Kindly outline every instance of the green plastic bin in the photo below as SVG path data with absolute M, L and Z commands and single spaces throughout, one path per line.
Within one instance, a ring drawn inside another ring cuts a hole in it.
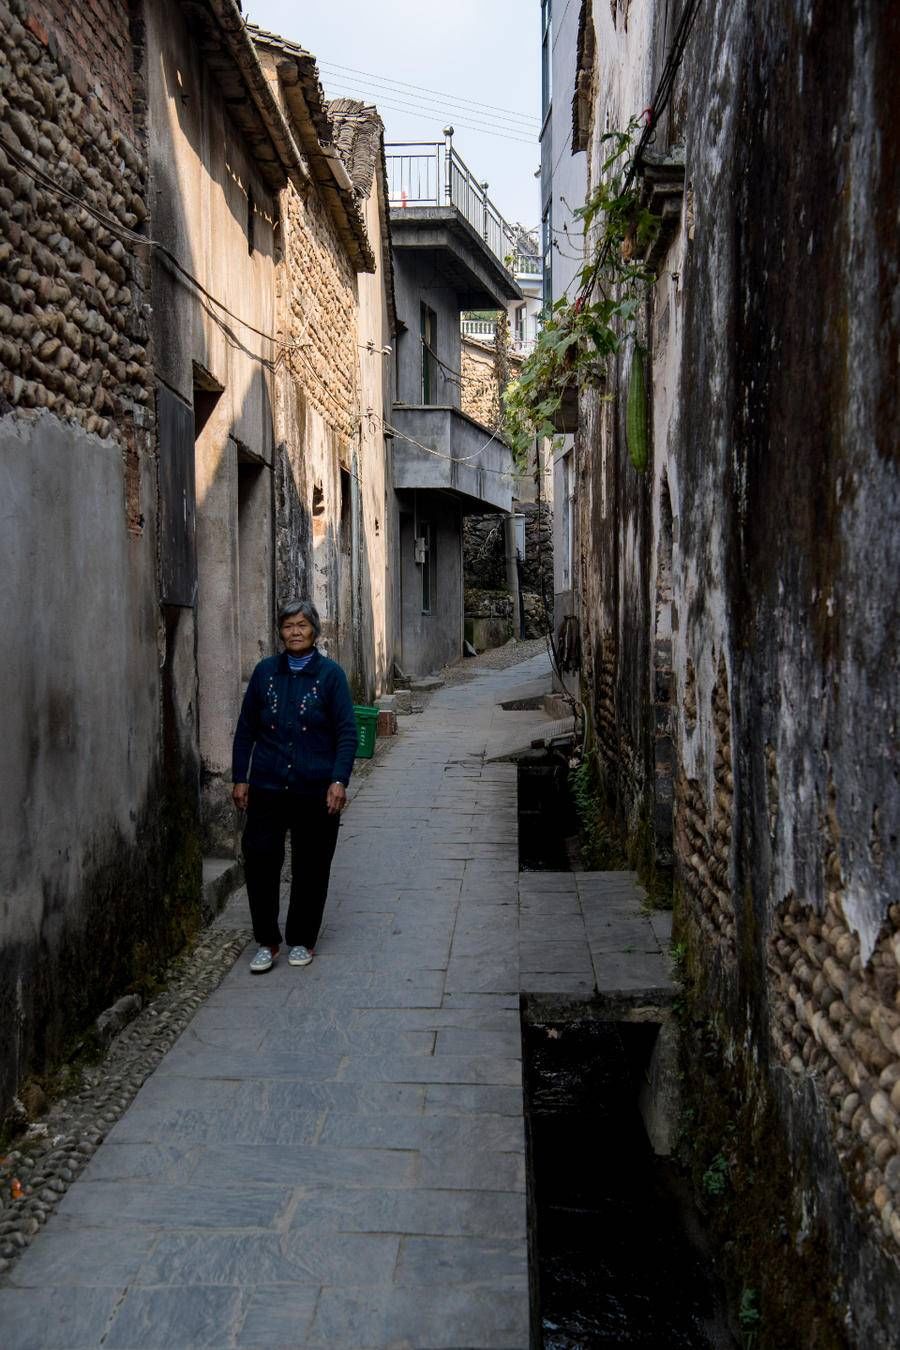
M 374 755 L 377 729 L 378 709 L 374 707 L 359 705 L 354 705 L 354 711 L 356 718 L 358 730 L 358 748 L 356 754 L 358 758 L 369 758 Z

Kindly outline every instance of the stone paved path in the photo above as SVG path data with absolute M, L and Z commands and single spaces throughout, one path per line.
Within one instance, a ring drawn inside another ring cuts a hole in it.
M 666 934 L 638 911 L 641 894 L 628 874 L 533 874 L 517 875 L 515 766 L 485 758 L 519 720 L 525 737 L 541 714 L 501 711 L 497 704 L 548 668 L 542 657 L 438 692 L 423 715 L 403 720 L 401 736 L 363 782 L 344 818 L 323 936 L 313 965 L 292 970 L 283 959 L 268 976 L 252 977 L 242 957 L 152 1075 L 0 1291 L 0 1337 L 5 1350 L 182 1350 L 202 1346 L 265 1350 L 460 1347 L 526 1350 L 528 1339 L 525 1179 L 519 1020 L 519 990 L 589 996 L 595 986 L 623 989 L 667 985 Z

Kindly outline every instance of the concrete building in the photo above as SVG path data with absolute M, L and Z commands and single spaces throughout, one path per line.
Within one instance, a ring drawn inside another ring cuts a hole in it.
M 757 1293 L 760 1345 L 892 1345 L 900 1313 L 898 895 L 895 751 L 898 509 L 896 249 L 897 159 L 883 153 L 897 94 L 888 52 L 896 49 L 897 21 L 877 2 L 825 10 L 811 3 L 682 6 L 584 0 L 578 83 L 559 90 L 588 145 L 589 183 L 596 186 L 604 153 L 600 135 L 654 108 L 653 136 L 637 164 L 641 200 L 660 216 L 660 232 L 642 256 L 653 277 L 637 325 L 649 361 L 649 462 L 641 472 L 627 454 L 624 413 L 633 341 L 609 365 L 607 390 L 581 393 L 575 494 L 576 610 L 581 626 L 581 689 L 590 722 L 599 778 L 636 858 L 675 877 L 675 930 L 686 979 L 684 1082 L 695 1115 L 685 1140 L 699 1179 L 716 1155 L 726 1159 L 731 1203 L 710 1218 L 731 1287 Z M 680 24 L 694 17 L 667 105 L 655 91 Z M 812 89 L 829 92 L 820 114 L 810 115 Z
M 464 413 L 460 405 L 461 361 L 460 313 L 472 309 L 501 309 L 522 294 L 506 265 L 502 218 L 458 155 L 448 134 L 444 142 L 431 145 L 389 145 L 387 151 L 398 328 L 396 351 L 392 465 L 399 517 L 399 614 L 397 660 L 403 673 L 425 673 L 461 657 L 463 641 L 462 519 L 469 512 L 510 511 L 514 474 L 511 454 L 497 433 Z
M 584 19 L 587 12 L 578 0 L 540 0 L 541 16 L 542 125 L 541 138 L 541 243 L 543 267 L 543 297 L 546 308 L 570 292 L 583 262 L 583 234 L 580 222 L 572 213 L 586 201 L 587 165 L 584 138 L 573 128 L 573 94 L 576 89 L 588 25 Z M 576 556 L 573 545 L 573 503 L 577 453 L 574 422 L 560 424 L 560 437 L 543 451 L 552 461 L 554 605 L 554 627 L 558 628 L 565 616 L 574 613 L 574 589 L 576 582 Z

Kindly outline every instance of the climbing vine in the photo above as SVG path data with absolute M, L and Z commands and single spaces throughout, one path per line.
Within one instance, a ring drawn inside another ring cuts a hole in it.
M 591 244 L 578 277 L 579 289 L 573 300 L 567 294 L 554 302 L 546 313 L 534 348 L 516 380 L 508 385 L 503 395 L 504 437 L 521 459 L 536 437 L 553 437 L 556 420 L 567 394 L 587 385 L 604 386 L 608 361 L 636 331 L 637 317 L 652 278 L 640 258 L 659 230 L 660 218 L 641 205 L 636 160 L 635 143 L 641 123 L 637 117 L 622 131 L 611 131 L 602 138 L 608 152 L 601 170 L 599 185 L 584 206 L 574 212 Z M 636 443 L 628 443 L 636 468 L 646 461 L 646 445 L 641 443 L 638 411 L 636 405 L 629 420 Z

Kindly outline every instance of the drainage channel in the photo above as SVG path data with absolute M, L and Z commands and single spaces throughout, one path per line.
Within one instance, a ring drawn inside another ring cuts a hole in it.
M 661 1119 L 666 1102 L 653 1094 L 662 1046 L 676 1035 L 667 1008 L 650 1009 L 637 991 L 630 996 L 581 1002 L 545 994 L 521 998 L 528 1165 L 532 1350 L 588 1350 L 592 1347 L 640 1347 L 644 1350 L 720 1350 L 737 1345 L 729 1330 L 719 1285 L 685 1181 L 674 1161 L 655 1152 L 648 1135 L 671 1138 L 676 1122 Z M 577 863 L 576 822 L 560 757 L 532 754 L 518 764 L 520 870 L 567 870 Z
M 522 871 L 566 871 L 571 869 L 571 849 L 577 834 L 577 819 L 568 786 L 568 767 L 564 756 L 535 751 L 520 758 L 517 765 L 519 864 Z
M 718 1288 L 681 1176 L 671 1160 L 654 1155 L 643 1125 L 639 1099 L 658 1024 L 605 1021 L 592 1017 L 531 1021 L 526 1010 L 523 1019 L 526 1113 L 528 1142 L 533 1350 L 585 1350 L 590 1347 L 640 1347 L 644 1350 L 718 1349 L 735 1345 L 727 1327 Z

